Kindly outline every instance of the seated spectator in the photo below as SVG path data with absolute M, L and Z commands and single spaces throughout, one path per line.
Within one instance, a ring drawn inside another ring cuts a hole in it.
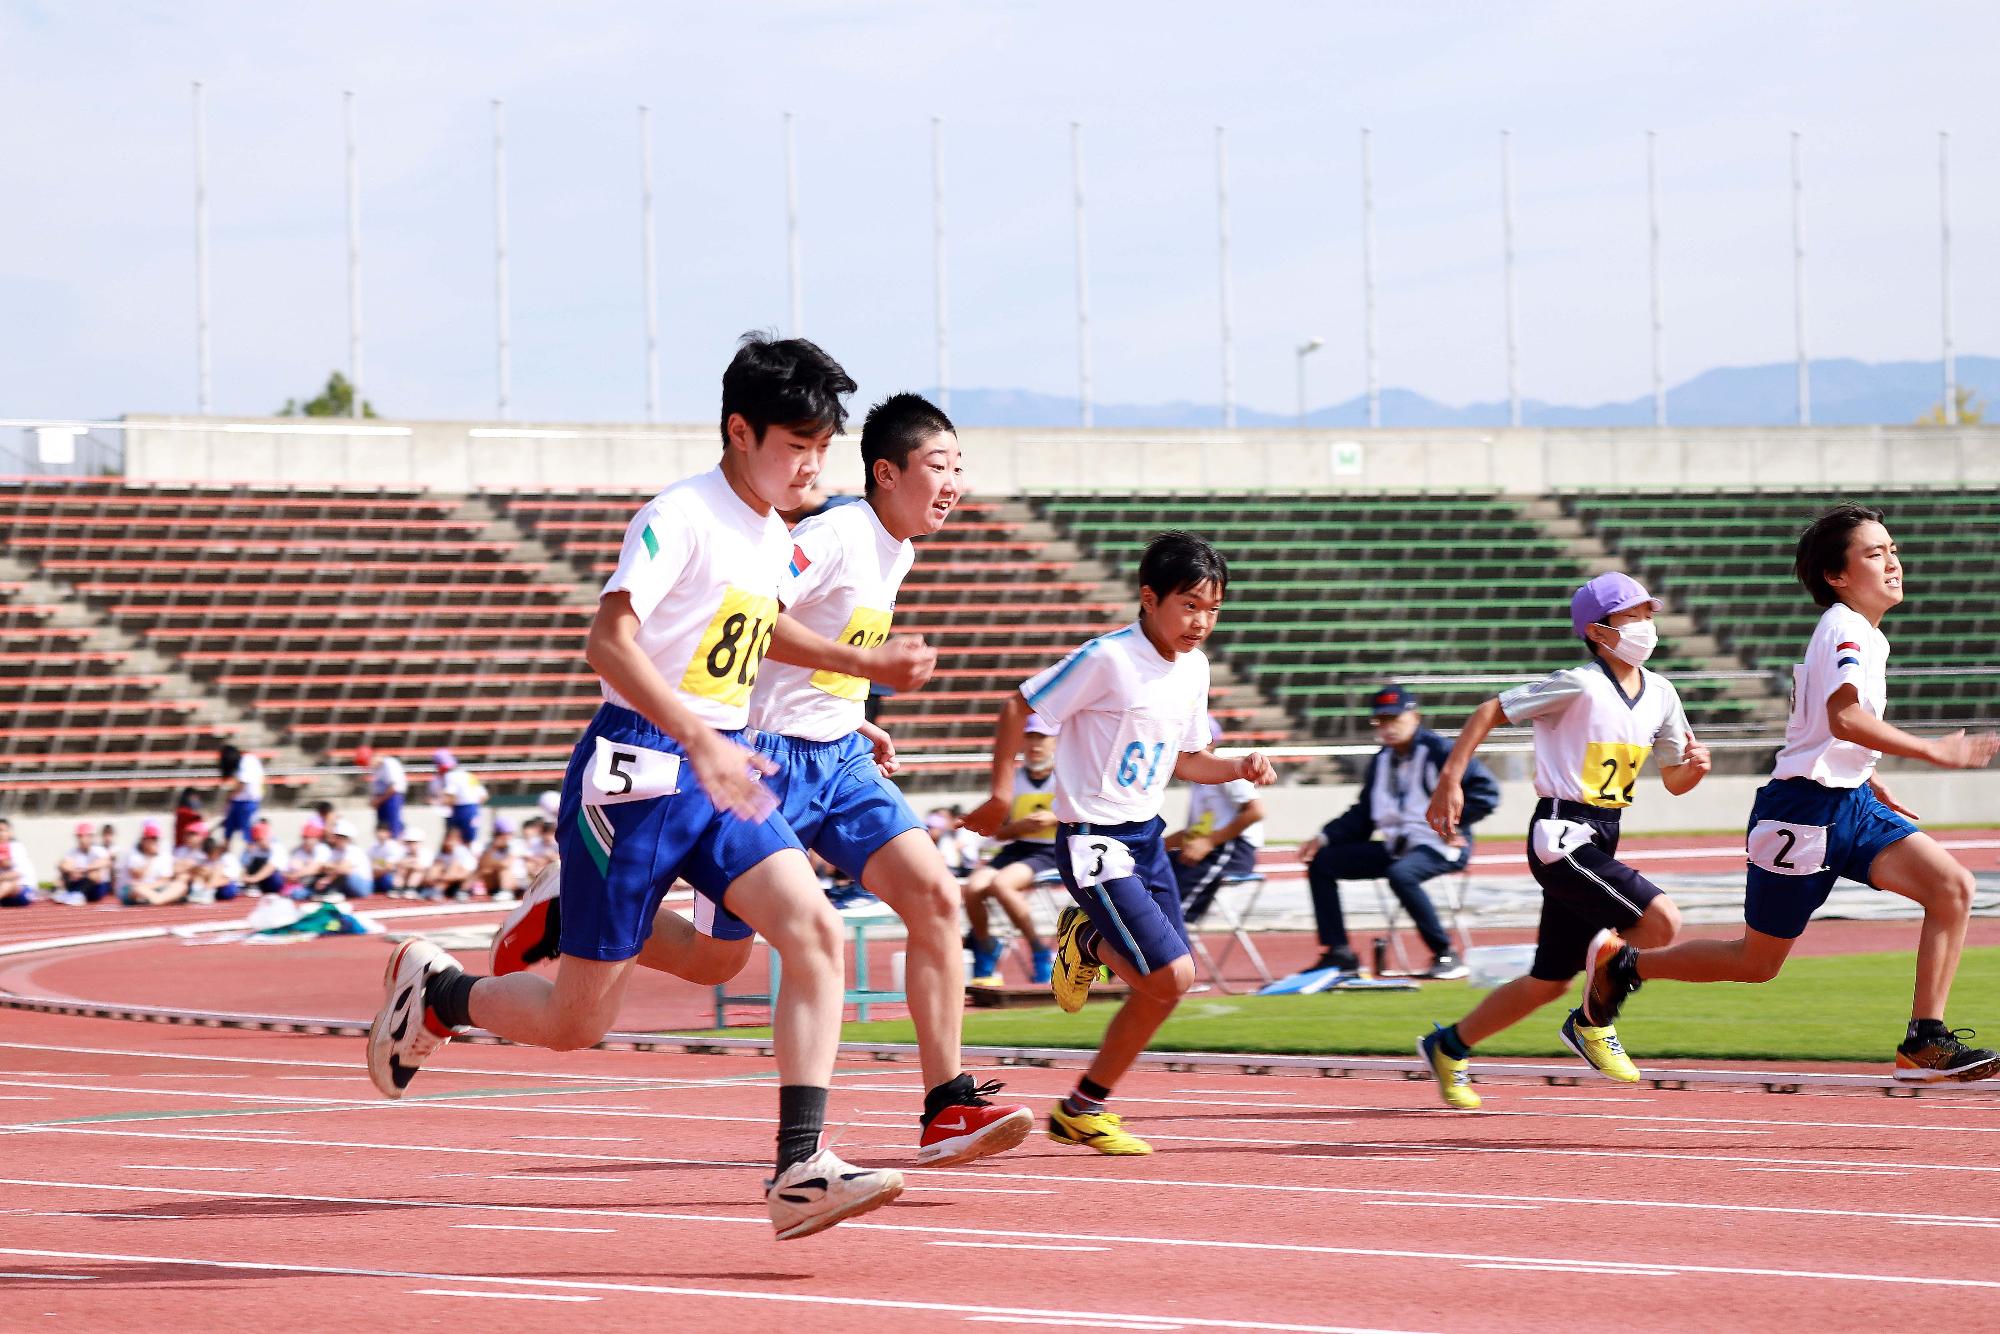
M 141 826 L 135 847 L 119 859 L 117 883 L 120 900 L 129 905 L 163 905 L 185 899 L 189 889 L 187 879 L 176 876 L 174 859 L 171 853 L 162 847 L 162 830 L 158 822 L 149 819 Z
M 551 820 L 538 815 L 527 820 L 523 825 L 521 854 L 526 880 L 531 881 L 560 856 Z
M 193 786 L 182 787 L 176 798 L 172 823 L 173 847 L 177 849 L 188 844 L 188 831 L 192 825 L 205 820 L 203 799 L 199 790 Z
M 246 848 L 240 859 L 240 886 L 245 893 L 255 896 L 284 893 L 285 884 L 281 865 L 271 841 L 271 828 L 268 820 L 260 819 L 253 822 L 248 831 Z
M 304 898 L 320 890 L 325 866 L 331 859 L 331 850 L 323 840 L 325 828 L 319 817 L 308 818 L 301 827 L 299 843 L 288 856 L 284 869 L 284 880 L 293 897 Z
M 475 872 L 475 881 L 496 899 L 512 899 L 518 895 L 526 882 L 526 868 L 518 847 L 512 821 L 507 816 L 495 816 L 493 836 L 481 854 Z
M 1031 981 L 1039 985 L 1050 981 L 1053 953 L 1036 931 L 1027 895 L 1036 877 L 1056 869 L 1056 820 L 1052 812 L 1056 728 L 1032 713 L 1026 721 L 1021 759 L 1015 770 L 1008 815 L 993 837 L 1002 846 L 987 864 L 971 872 L 961 889 L 969 921 L 973 985 L 999 985 L 998 965 L 1005 946 L 992 936 L 990 907 L 997 903 L 1031 950 Z
M 448 823 L 445 828 L 441 848 L 426 872 L 423 895 L 430 899 L 459 899 L 469 895 L 480 860 L 467 843 L 460 826 Z
M 1190 923 L 1199 921 L 1207 912 L 1225 879 L 1255 874 L 1259 849 L 1263 846 L 1265 811 L 1252 782 L 1241 779 L 1218 785 L 1190 784 L 1188 827 L 1166 837 L 1185 918 Z M 1223 740 L 1220 723 L 1211 716 L 1210 726 L 1217 745 Z
M 58 864 L 60 887 L 55 896 L 57 901 L 75 906 L 98 903 L 112 891 L 112 854 L 109 845 L 99 840 L 96 826 L 87 820 L 78 823 L 75 829 L 76 845 L 62 856 Z
M 1464 776 L 1463 844 L 1450 849 L 1426 821 L 1427 806 L 1452 745 L 1440 735 L 1422 727 L 1416 695 L 1393 683 L 1371 697 L 1371 723 L 1381 748 L 1368 762 L 1354 806 L 1299 846 L 1299 858 L 1306 863 L 1323 955 L 1312 967 L 1359 971 L 1359 962 L 1350 945 L 1339 896 L 1340 880 L 1385 878 L 1434 958 L 1428 976 L 1439 978 L 1463 977 L 1466 971 L 1423 886 L 1425 881 L 1467 866 L 1472 850 L 1470 827 L 1498 807 L 1499 786 L 1485 766 L 1475 759 Z
M 980 851 L 985 841 L 982 837 L 964 828 L 962 805 L 931 809 L 926 818 L 926 827 L 948 869 L 957 878 L 962 880 L 981 865 Z
M 400 896 L 406 891 L 402 876 L 409 854 L 397 831 L 385 820 L 377 824 L 375 841 L 368 850 L 372 887 L 375 894 Z
M 401 886 L 406 897 L 420 896 L 428 884 L 431 865 L 426 841 L 422 835 L 413 829 L 407 829 L 401 839 L 404 849 L 403 869 L 400 876 Z
M 0 817 L 0 907 L 25 907 L 35 902 L 37 878 L 34 866 L 25 845 L 14 838 L 10 821 Z
M 342 817 L 336 817 L 327 828 L 327 858 L 319 873 L 314 889 L 316 893 L 329 897 L 340 895 L 350 898 L 368 897 L 372 890 L 372 872 L 367 852 L 359 843 L 356 830 L 351 822 Z
M 203 845 L 209 834 L 209 827 L 205 820 L 195 819 L 178 830 L 179 841 L 173 850 L 174 875 L 187 884 L 189 901 L 199 903 L 213 902 L 201 892 L 204 887 L 200 872 L 206 861 Z
M 217 831 L 206 836 L 200 850 L 200 857 L 192 869 L 189 896 L 191 902 L 232 901 L 241 892 L 244 873 L 242 860 L 231 850 L 231 837 L 227 831 Z

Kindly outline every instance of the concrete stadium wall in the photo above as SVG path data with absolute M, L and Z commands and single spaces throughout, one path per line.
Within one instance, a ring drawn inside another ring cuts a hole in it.
M 1822 485 L 1857 487 L 1939 484 L 2000 485 L 2000 427 L 1671 428 L 1597 429 L 1158 430 L 968 429 L 961 434 L 972 487 L 988 495 L 1052 490 L 1475 489 L 1538 494 L 1559 489 Z M 449 491 L 522 487 L 645 489 L 711 467 L 720 448 L 716 428 L 707 425 L 643 426 L 453 422 L 239 420 L 135 416 L 125 418 L 125 471 L 134 480 L 259 482 L 418 487 Z M 862 476 L 856 449 L 836 446 L 825 479 L 832 490 L 858 490 Z

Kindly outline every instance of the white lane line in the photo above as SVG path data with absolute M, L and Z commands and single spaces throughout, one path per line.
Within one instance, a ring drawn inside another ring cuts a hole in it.
M 619 1143 L 627 1143 L 638 1142 L 634 1137 L 567 1135 L 522 1135 L 518 1134 L 508 1137 L 513 1140 L 532 1141 L 584 1142 Z
M 1882 1176 L 1901 1176 L 1907 1174 L 1901 1171 L 1866 1168 L 1745 1166 L 1737 1168 L 1739 1172 L 1753 1172 L 1787 1174 L 1861 1175 Z
M 9 1101 L 52 1101 L 51 1097 L 44 1095 L 0 1095 L 0 1100 Z
M 1464 1266 L 1473 1269 L 1544 1273 L 1563 1273 L 1628 1277 L 1657 1277 L 1678 1278 L 1682 1275 L 1678 1270 L 1659 1268 L 1633 1268 L 1608 1265 L 1579 1265 L 1552 1263 L 1510 1263 L 1476 1262 Z
M 592 1293 L 619 1293 L 708 1298 L 789 1305 L 1040 1318 L 1074 1325 L 1119 1323 L 1153 1329 L 1180 1325 L 1187 1317 L 1152 1317 L 1144 1313 L 995 1306 L 804 1293 L 683 1287 L 665 1285 L 441 1273 L 308 1264 L 241 1261 L 149 1255 L 48 1251 L 22 1248 L 0 1248 L 0 1254 L 43 1259 L 90 1260 L 134 1264 L 171 1264 L 194 1268 L 269 1273 L 316 1274 L 472 1284 L 571 1289 Z M 1209 1328 L 1278 1332 L 1282 1334 L 1403 1334 L 1399 1331 L 1204 1317 L 1199 1323 Z
M 987 1323 L 1034 1327 L 1074 1328 L 1072 1322 L 1065 1320 L 1026 1319 L 1008 1316 L 974 1315 L 966 1317 L 968 1323 Z M 1181 1324 L 1097 1320 L 1093 1323 L 1095 1327 L 1139 1331 L 1152 1331 L 1161 1334 L 1180 1330 L 1187 1327 Z
M 534 1181 L 568 1183 L 611 1184 L 629 1184 L 630 1178 L 614 1177 L 542 1175 L 526 1174 L 487 1174 L 485 1179 L 503 1181 Z
M 970 1186 L 906 1186 L 905 1193 L 916 1193 L 920 1192 L 954 1194 L 970 1193 L 991 1194 L 1046 1195 L 1056 1193 L 1050 1188 L 992 1187 Z
M 558 1152 L 550 1150 L 481 1148 L 458 1145 L 293 1139 L 286 1144 L 299 1147 L 368 1149 L 384 1151 L 401 1150 L 428 1154 L 583 1161 L 617 1164 L 723 1167 L 767 1167 L 767 1159 L 745 1160 L 685 1159 L 587 1152 Z M 98 1125 L 61 1124 L 15 1127 L 16 1133 L 166 1140 L 210 1144 L 225 1142 L 220 1135 L 119 1129 Z
M 433 1295 L 493 1299 L 544 1301 L 567 1303 L 583 1303 L 601 1300 L 595 1296 L 560 1294 L 507 1293 L 435 1288 L 410 1289 L 411 1295 Z
M 1648 1103 L 1658 1102 L 1656 1098 L 1627 1095 L 1520 1095 L 1520 1101 L 1625 1103 L 1639 1102 Z
M 451 1225 L 456 1229 L 568 1233 L 609 1234 L 615 1233 L 617 1229 L 602 1227 L 511 1224 L 491 1224 L 459 1223 Z
M 133 1221 L 185 1221 L 184 1216 L 127 1213 L 104 1211 L 43 1211 L 31 1213 L 27 1216 L 113 1219 Z
M 121 1170 L 177 1171 L 229 1173 L 251 1173 L 258 1169 L 244 1167 L 208 1166 L 199 1166 L 172 1164 L 129 1164 L 121 1164 Z
M 937 1247 L 977 1249 L 1021 1250 L 1064 1252 L 1071 1251 L 1101 1252 L 1111 1250 L 1109 1246 L 1091 1245 L 1070 1245 L 1051 1243 L 1024 1243 L 944 1240 L 933 1240 L 925 1244 Z
M 1843 1169 L 1884 1168 L 1898 1172 L 1924 1170 L 1987 1174 L 2000 1173 L 2000 1166 L 1959 1163 L 1882 1162 L 1862 1160 L 1851 1163 L 1829 1160 L 1610 1149 L 1548 1148 L 1423 1143 L 1406 1146 L 1436 1153 L 1515 1155 L 1632 1159 L 1726 1165 L 1775 1164 L 1793 1167 L 1819 1167 Z M 1298 1154 L 1309 1158 L 1345 1158 L 1345 1154 Z M 1341 1147 L 1406 1147 L 1396 1142 L 1377 1146 L 1363 1145 Z M 1311 1147 L 1297 1142 L 1263 1141 L 1267 1143 L 1292 1143 L 1301 1147 Z M 1153 1136 L 1164 1140 L 1172 1136 Z
M 2000 1228 L 2000 1222 L 1927 1220 L 1921 1219 L 1901 1219 L 1896 1221 L 1903 1225 L 1915 1226 L 1942 1227 Z
M 1533 1211 L 1540 1207 L 1532 1204 L 1498 1203 L 1441 1200 L 1435 1201 L 1391 1200 L 1375 1199 L 1361 1202 L 1367 1207 L 1404 1207 Z
M 61 1281 L 93 1281 L 98 1277 L 94 1275 L 70 1275 L 24 1271 L 0 1271 L 0 1278 Z

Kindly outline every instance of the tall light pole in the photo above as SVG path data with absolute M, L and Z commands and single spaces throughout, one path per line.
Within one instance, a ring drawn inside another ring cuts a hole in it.
M 1793 130 L 1791 134 L 1791 175 L 1794 288 L 1794 312 L 1796 359 L 1797 423 L 1803 427 L 1811 423 L 1809 360 L 1806 335 L 1806 277 L 1803 229 L 1802 145 L 1800 132 Z
M 1077 122 L 1071 122 L 1071 157 L 1074 217 L 1074 245 L 1076 284 L 1076 313 L 1078 358 L 1080 425 L 1086 428 L 1093 426 L 1092 379 L 1083 146 L 1083 126 Z
M 210 326 L 210 298 L 205 97 L 203 84 L 197 80 L 193 85 L 195 169 L 195 238 L 197 322 L 198 413 L 205 417 L 212 412 Z
M 657 423 L 659 414 L 658 323 L 653 178 L 653 156 L 650 107 L 643 105 L 638 108 L 640 132 L 642 228 L 642 274 L 645 332 L 645 360 L 646 420 L 648 424 Z
M 791 337 L 803 337 L 801 264 L 795 151 L 794 114 L 788 111 L 783 114 L 789 289 Z
M 1657 134 L 1649 129 L 1646 136 L 1647 156 L 1651 363 L 1654 426 L 1666 426 L 1666 403 L 1664 383 L 1662 340 L 1663 334 L 1658 181 L 1656 145 Z
M 940 408 L 948 414 L 950 406 L 950 381 L 945 196 L 943 154 L 943 120 L 934 115 L 931 120 L 931 139 L 933 186 L 934 275 L 936 362 L 936 379 Z
M 1510 427 L 1522 426 L 1522 416 L 1518 374 L 1514 224 L 1514 204 L 1511 141 L 1511 130 L 1501 130 L 1503 249 L 1503 281 L 1506 365 Z
M 1943 420 L 1945 425 L 1959 425 L 1953 330 L 1950 194 L 1949 189 L 1949 132 L 1939 131 L 1939 185 L 1941 254 L 1941 311 L 1942 357 L 1944 385 Z
M 364 410 L 364 383 L 358 156 L 354 93 L 350 90 L 343 92 L 346 139 L 346 176 L 348 243 L 348 285 L 349 289 L 351 417 L 360 418 Z
M 1369 128 L 1363 127 L 1360 132 L 1362 177 L 1364 326 L 1364 350 L 1367 420 L 1369 427 L 1379 427 L 1381 423 L 1376 333 L 1374 238 L 1372 180 L 1372 137 Z
M 1295 351 L 1297 394 L 1297 425 L 1302 431 L 1307 425 L 1306 357 L 1324 346 L 1324 338 L 1314 336 L 1298 346 Z
M 511 377 L 508 216 L 507 203 L 504 103 L 495 98 L 492 103 L 495 211 L 496 378 L 497 388 L 497 417 L 503 421 L 509 419 Z
M 1218 235 L 1219 299 L 1222 370 L 1222 415 L 1224 428 L 1233 428 L 1236 423 L 1236 398 L 1230 258 L 1230 236 L 1226 129 L 1217 125 L 1215 134 Z

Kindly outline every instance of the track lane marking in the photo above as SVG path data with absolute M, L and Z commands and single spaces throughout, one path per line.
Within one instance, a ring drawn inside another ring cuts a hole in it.
M 585 1303 L 599 1301 L 599 1297 L 591 1295 L 520 1293 L 489 1292 L 459 1289 L 421 1288 L 410 1290 L 411 1295 L 432 1295 L 474 1298 L 556 1302 L 563 1303 Z
M 451 1225 L 454 1229 L 467 1230 L 517 1231 L 547 1233 L 615 1234 L 618 1229 L 602 1227 L 547 1225 L 457 1223 Z

